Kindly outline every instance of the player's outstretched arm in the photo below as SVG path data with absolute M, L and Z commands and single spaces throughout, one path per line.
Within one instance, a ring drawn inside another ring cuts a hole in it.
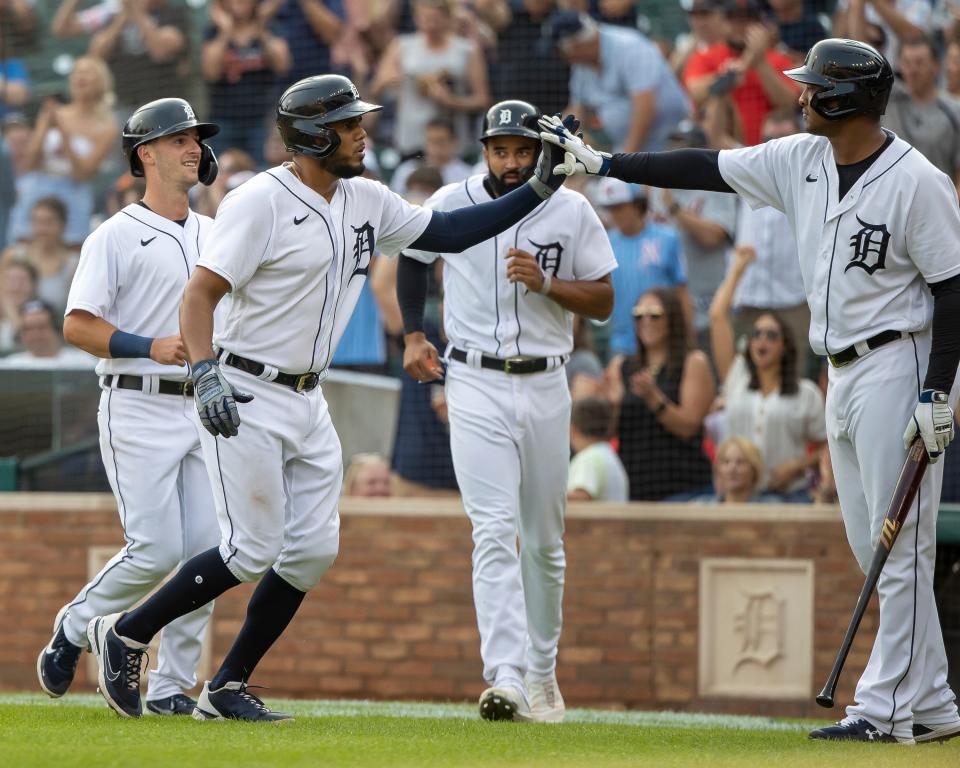
M 662 152 L 645 152 L 609 154 L 597 151 L 583 142 L 581 138 L 551 117 L 544 117 L 539 120 L 544 147 L 551 146 L 564 151 L 564 160 L 552 169 L 557 173 L 565 175 L 585 174 L 610 176 L 628 182 L 670 189 L 695 189 L 709 191 L 734 192 L 719 173 L 719 151 L 707 149 L 685 149 Z
M 532 177 L 517 189 L 494 200 L 446 212 L 434 211 L 430 221 L 422 234 L 409 247 L 419 250 L 436 253 L 459 253 L 500 233 L 519 221 L 538 206 L 562 185 L 565 177 L 554 169 L 562 163 L 563 153 L 556 145 L 544 144 Z M 575 132 L 580 124 L 573 116 L 568 116 L 565 124 Z

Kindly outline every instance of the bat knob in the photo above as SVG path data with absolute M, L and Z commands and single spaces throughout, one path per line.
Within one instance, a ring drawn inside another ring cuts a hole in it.
M 833 696 L 827 693 L 821 692 L 816 698 L 816 703 L 820 706 L 826 708 L 832 708 L 834 705 L 834 701 Z

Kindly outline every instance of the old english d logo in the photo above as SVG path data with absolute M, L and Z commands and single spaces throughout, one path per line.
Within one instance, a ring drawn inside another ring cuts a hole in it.
M 374 228 L 367 222 L 359 227 L 351 227 L 355 236 L 353 247 L 353 254 L 354 264 L 351 276 L 362 275 L 366 276 L 369 271 L 369 266 L 375 247 L 375 241 Z
M 553 277 L 557 277 L 561 262 L 563 247 L 559 242 L 544 244 L 539 244 L 530 240 L 531 245 L 536 249 L 534 255 L 544 273 L 549 273 Z
M 885 268 L 885 261 L 890 235 L 885 225 L 874 225 L 865 222 L 857 216 L 857 220 L 862 228 L 850 238 L 850 244 L 854 251 L 854 255 L 844 270 L 845 273 L 854 267 L 862 268 L 867 274 L 872 275 L 875 271 Z

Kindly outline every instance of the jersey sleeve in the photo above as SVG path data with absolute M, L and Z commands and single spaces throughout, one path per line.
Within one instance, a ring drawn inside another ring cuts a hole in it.
M 949 178 L 941 172 L 935 171 L 918 181 L 916 191 L 907 217 L 906 238 L 907 253 L 925 279 L 927 283 L 936 283 L 960 273 L 960 212 L 956 190 Z
M 449 210 L 450 201 L 449 200 L 451 190 L 457 186 L 461 186 L 464 182 L 454 185 L 450 185 L 443 187 L 432 194 L 424 203 L 422 207 L 429 211 L 445 211 Z M 433 264 L 437 259 L 442 258 L 442 254 L 437 252 L 406 248 L 403 249 L 404 255 L 426 264 Z
M 273 235 L 275 220 L 273 205 L 262 195 L 262 188 L 243 185 L 226 196 L 220 204 L 211 229 L 207 236 L 197 264 L 218 274 L 230 283 L 231 293 L 244 286 L 254 275 L 268 251 Z M 252 180 L 246 184 L 255 184 Z
M 386 256 L 396 256 L 418 238 L 426 228 L 432 215 L 431 211 L 424 207 L 411 204 L 383 184 L 375 183 L 381 199 L 382 210 L 380 231 L 377 237 L 377 251 Z
M 101 226 L 86 239 L 82 247 L 79 262 L 69 290 L 65 315 L 75 310 L 83 310 L 97 317 L 104 317 L 113 305 L 116 298 L 120 282 L 119 247 L 110 226 Z
M 720 150 L 718 157 L 718 166 L 724 181 L 745 199 L 753 209 L 769 206 L 781 211 L 785 211 L 785 204 L 779 180 L 785 177 L 788 166 L 785 145 L 777 141 L 771 141 L 759 145 L 728 150 Z
M 579 218 L 573 273 L 575 279 L 587 281 L 599 279 L 615 270 L 618 265 L 606 232 L 598 216 L 586 199 L 579 195 L 581 199 L 577 201 L 579 209 L 576 214 Z

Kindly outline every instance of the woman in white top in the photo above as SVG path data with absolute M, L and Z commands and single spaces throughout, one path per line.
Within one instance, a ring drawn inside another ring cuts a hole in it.
M 111 110 L 113 99 L 113 79 L 106 65 L 100 58 L 85 56 L 77 60 L 69 77 L 69 101 L 62 104 L 52 98 L 45 100 L 39 112 L 27 151 L 27 171 L 18 188 L 19 197 L 11 215 L 11 240 L 26 239 L 30 233 L 30 212 L 39 198 L 54 196 L 62 200 L 68 211 L 65 239 L 68 244 L 80 246 L 90 230 L 90 220 L 94 207 L 94 191 L 91 183 L 111 149 L 115 147 L 120 131 Z
M 711 337 L 714 359 L 722 384 L 724 408 L 722 433 L 724 437 L 739 435 L 747 438 L 757 445 L 768 469 L 762 486 L 766 492 L 779 494 L 784 501 L 808 501 L 806 470 L 817 467 L 820 453 L 826 438 L 823 394 L 814 383 L 798 376 L 796 346 L 790 327 L 773 312 L 761 314 L 754 322 L 745 354 L 737 354 L 730 316 L 730 309 L 737 284 L 756 253 L 751 246 L 737 247 L 734 263 L 716 292 L 710 311 Z

